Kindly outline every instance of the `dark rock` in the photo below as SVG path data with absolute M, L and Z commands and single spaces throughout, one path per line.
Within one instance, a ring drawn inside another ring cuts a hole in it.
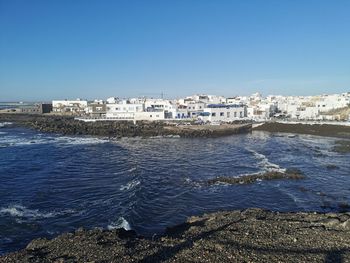
M 284 172 L 273 171 L 257 174 L 246 175 L 238 177 L 223 177 L 225 176 L 215 178 L 207 181 L 206 184 L 209 185 L 217 184 L 221 183 L 228 184 L 249 184 L 254 183 L 259 180 L 274 180 L 287 179 L 298 180 L 303 179 L 305 178 L 303 174 L 297 169 L 288 169 L 287 171 L 283 173 Z
M 27 245 L 26 250 L 30 251 L 34 251 L 42 249 L 46 247 L 48 242 L 48 240 L 43 238 L 39 238 L 39 239 L 34 240 Z
M 24 262 L 156 262 L 312 262 L 350 262 L 350 213 L 344 213 L 280 213 L 267 211 L 259 209 L 249 209 L 244 211 L 220 212 L 212 213 L 190 218 L 187 222 L 169 229 L 164 235 L 154 239 L 137 237 L 132 235 L 122 239 L 117 235 L 115 230 L 110 231 L 94 230 L 83 230 L 70 235 L 64 234 L 52 240 L 38 240 L 31 242 L 27 249 L 1 256 L 0 262 Z M 33 254 L 33 249 L 40 252 Z
M 287 133 L 304 134 L 308 134 L 312 135 L 332 137 L 343 138 L 350 138 L 350 126 L 338 125 L 316 124 L 293 124 L 273 122 L 267 122 L 255 128 L 252 130 L 257 130 L 266 131 L 274 133 Z
M 339 167 L 333 164 L 330 164 L 325 167 L 329 170 L 332 170 L 339 169 Z
M 337 141 L 335 142 L 335 146 L 333 147 L 333 151 L 336 152 L 344 154 L 349 153 L 350 153 L 350 140 L 340 140 L 342 141 Z
M 140 121 L 135 124 L 129 121 L 109 121 L 85 122 L 76 120 L 72 117 L 63 116 L 45 115 L 11 114 L 0 114 L 0 121 L 4 121 L 16 123 L 18 125 L 35 129 L 44 132 L 56 133 L 66 135 L 83 135 L 102 136 L 110 138 L 115 137 L 119 138 L 124 137 L 145 137 L 177 135 L 190 138 L 195 137 L 216 137 L 242 133 L 246 133 L 251 131 L 251 124 L 237 124 L 227 125 L 218 129 L 216 127 L 210 126 L 205 127 L 200 125 L 194 126 L 189 129 L 183 129 L 180 127 L 175 127 L 172 125 L 167 125 L 166 122 L 154 122 Z

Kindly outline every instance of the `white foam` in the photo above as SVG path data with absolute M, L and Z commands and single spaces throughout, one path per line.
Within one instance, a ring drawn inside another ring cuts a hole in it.
M 62 145 L 83 145 L 94 144 L 105 143 L 109 141 L 105 139 L 104 139 L 88 137 L 73 137 L 63 136 L 59 137 L 56 137 L 54 141 Z
M 136 170 L 138 168 L 135 167 L 133 167 L 127 170 L 127 171 L 131 173 L 132 172 Z
M 261 168 L 263 172 L 282 172 L 282 173 L 286 172 L 286 169 L 282 168 L 278 165 L 270 162 L 266 156 L 262 154 L 255 151 L 256 150 L 246 149 L 250 152 L 255 156 L 258 161 L 258 164 L 260 168 Z
M 8 122 L 1 122 L 0 124 L 0 128 L 2 128 L 13 124 L 14 123 Z
M 121 191 L 129 190 L 135 187 L 140 184 L 140 181 L 136 180 L 132 180 L 134 181 L 131 181 L 125 185 L 122 185 L 120 188 Z
M 37 209 L 29 209 L 24 206 L 20 205 L 11 205 L 13 206 L 4 207 L 0 209 L 0 214 L 5 215 L 9 215 L 13 217 L 32 219 L 51 218 L 60 215 L 75 212 L 72 210 L 67 210 L 60 212 L 41 212 Z
M 128 221 L 123 217 L 119 217 L 117 221 L 112 223 L 113 224 L 108 225 L 107 228 L 108 230 L 117 229 L 124 229 L 128 231 L 129 230 L 131 230 L 131 227 Z
M 55 144 L 59 146 L 80 145 L 86 145 L 104 143 L 108 142 L 108 140 L 98 138 L 80 137 L 71 137 L 65 136 L 59 137 L 43 136 L 41 133 L 30 138 L 12 135 L 10 136 L 0 137 L 0 142 L 5 144 L 8 146 L 19 146 L 35 144 Z
M 0 141 L 8 146 L 18 146 L 36 144 L 44 144 L 46 141 L 44 139 L 36 138 L 37 137 L 31 138 L 25 138 L 14 136 L 7 136 L 1 139 L 0 140 Z

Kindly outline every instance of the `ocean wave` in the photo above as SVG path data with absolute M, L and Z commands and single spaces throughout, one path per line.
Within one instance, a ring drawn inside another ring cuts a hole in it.
M 285 168 L 281 168 L 278 164 L 273 164 L 275 163 L 270 162 L 266 156 L 256 151 L 251 149 L 246 149 L 250 152 L 251 152 L 258 161 L 258 164 L 260 168 L 261 168 L 263 172 L 282 172 L 282 173 L 286 172 L 286 170 Z
M 136 170 L 138 168 L 135 167 L 133 167 L 127 170 L 127 171 L 131 173 L 132 172 Z
M 109 225 L 107 227 L 108 230 L 119 229 L 131 230 L 131 227 L 128 221 L 123 217 L 119 217 L 117 221 L 112 223 Z
M 42 212 L 37 209 L 29 209 L 24 206 L 20 205 L 13 205 L 6 207 L 2 207 L 0 210 L 0 215 L 9 215 L 13 217 L 31 219 L 37 219 L 50 218 L 70 213 L 73 213 L 74 211 L 69 209 L 59 212 Z
M 34 137 L 35 138 L 23 138 L 15 136 L 7 136 L 1 139 L 1 141 L 2 145 L 6 145 L 7 147 L 12 146 L 19 146 L 35 144 L 43 144 L 47 142 L 43 139 Z
M 6 136 L 0 139 L 2 145 L 9 146 L 22 146 L 36 144 L 55 144 L 59 146 L 82 145 L 86 145 L 104 143 L 108 142 L 108 140 L 97 138 L 72 137 L 65 136 L 61 137 L 59 137 L 43 136 L 42 134 L 38 134 L 38 135 L 28 138 L 16 136 Z
M 109 141 L 106 139 L 95 138 L 89 137 L 75 137 L 63 136 L 59 136 L 61 137 L 56 137 L 54 141 L 62 145 L 83 145 L 105 143 Z
M 141 183 L 139 180 L 134 180 L 130 182 L 125 185 L 120 186 L 120 190 L 122 191 L 129 190 L 135 187 Z
M 14 123 L 8 122 L 0 122 L 0 128 L 1 128 L 12 125 Z

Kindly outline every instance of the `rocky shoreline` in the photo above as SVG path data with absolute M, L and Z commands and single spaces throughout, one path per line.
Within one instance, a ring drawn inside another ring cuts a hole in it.
M 342 138 L 346 139 L 350 139 L 350 126 L 339 125 L 321 124 L 303 124 L 297 123 L 299 124 L 285 123 L 271 122 L 267 122 L 263 124 L 252 129 L 254 130 L 261 131 L 266 131 L 274 133 L 286 133 L 305 134 L 321 136 L 330 137 Z
M 83 135 L 100 136 L 112 138 L 133 137 L 173 136 L 173 135 L 187 138 L 202 137 L 215 137 L 224 136 L 241 133 L 246 133 L 250 132 L 252 128 L 252 124 L 239 124 L 223 125 L 218 128 L 215 126 L 207 125 L 203 126 L 199 125 L 187 126 L 180 125 L 176 126 L 169 125 L 165 122 L 148 122 L 144 121 L 135 123 L 126 121 L 109 121 L 85 122 L 76 120 L 72 117 L 66 116 L 44 115 L 14 114 L 0 114 L 0 122 L 12 122 L 17 125 L 35 129 L 39 131 L 46 132 L 57 133 L 65 135 Z
M 334 213 L 322 214 L 309 212 L 285 213 L 272 212 L 259 209 L 248 209 L 243 211 L 218 212 L 190 218 L 184 223 L 174 227 L 168 228 L 164 235 L 151 238 L 144 238 L 137 235 L 134 231 L 93 229 L 89 230 L 80 229 L 72 233 L 65 233 L 51 240 L 43 239 L 33 240 L 25 249 L 0 257 L 0 262 L 142 262 L 350 262 L 350 213 Z

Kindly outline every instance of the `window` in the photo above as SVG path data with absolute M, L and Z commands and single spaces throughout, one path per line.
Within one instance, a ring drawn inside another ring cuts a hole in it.
M 149 116 L 152 117 L 152 115 Z
M 224 116 L 224 112 L 220 112 L 220 116 Z
M 230 112 L 227 112 L 227 118 L 230 118 Z
M 240 112 L 240 118 L 244 117 L 243 116 L 243 112 Z
M 212 113 L 211 117 L 212 116 L 215 117 L 216 115 L 216 113 Z
M 234 112 L 234 116 L 236 119 L 237 115 L 237 112 Z

